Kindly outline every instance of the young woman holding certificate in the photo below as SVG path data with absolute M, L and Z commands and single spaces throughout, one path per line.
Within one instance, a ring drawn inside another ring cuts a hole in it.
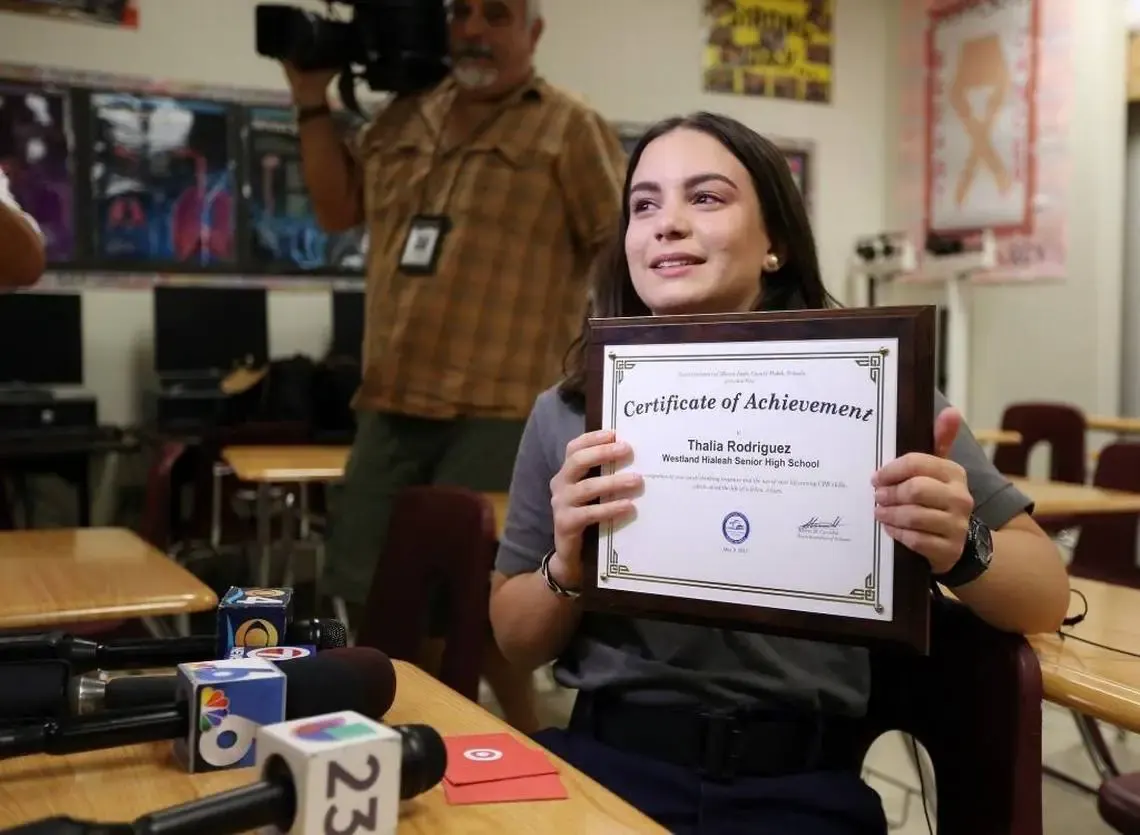
M 583 354 L 573 354 L 565 381 L 537 398 L 519 449 L 493 587 L 491 616 L 497 641 L 508 659 L 533 667 L 557 658 L 556 678 L 579 693 L 569 728 L 539 732 L 539 741 L 674 832 L 822 835 L 887 832 L 879 797 L 863 783 L 850 729 L 865 711 L 872 681 L 865 648 L 582 612 L 575 593 L 581 581 L 582 532 L 592 525 L 625 518 L 634 511 L 642 479 L 626 469 L 591 479 L 591 468 L 627 461 L 632 451 L 610 432 L 585 433 Z M 701 114 L 661 122 L 646 133 L 631 156 L 619 235 L 612 252 L 598 263 L 591 294 L 593 316 L 612 317 L 829 307 L 805 206 L 779 149 L 752 131 L 727 117 Z M 1027 634 L 1058 629 L 1068 603 L 1068 579 L 1056 548 L 1027 513 L 1032 502 L 994 469 L 953 408 L 937 397 L 934 455 L 907 453 L 868 475 L 875 488 L 876 516 L 890 536 L 929 560 L 933 573 L 980 616 L 998 628 Z

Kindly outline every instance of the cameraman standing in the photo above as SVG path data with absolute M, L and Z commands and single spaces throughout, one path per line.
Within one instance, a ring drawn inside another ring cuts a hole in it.
M 298 113 L 305 179 L 320 223 L 327 231 L 341 231 L 365 222 L 369 236 L 362 384 L 357 394 L 358 430 L 341 489 L 330 498 L 332 516 L 325 592 L 346 602 L 351 620 L 358 622 L 384 545 L 394 494 L 410 485 L 449 484 L 487 492 L 507 492 L 521 433 L 536 395 L 559 379 L 563 355 L 582 323 L 588 268 L 605 235 L 617 225 L 626 158 L 616 135 L 601 116 L 536 75 L 532 59 L 544 25 L 536 0 L 454 0 L 450 9 L 451 74 L 435 88 L 396 98 L 364 129 L 350 150 L 339 139 L 325 95 L 334 73 L 301 73 L 285 65 Z M 510 722 L 525 733 L 536 729 L 530 670 L 509 669 L 488 635 L 487 677 Z M 441 635 L 447 612 L 432 604 L 431 634 Z

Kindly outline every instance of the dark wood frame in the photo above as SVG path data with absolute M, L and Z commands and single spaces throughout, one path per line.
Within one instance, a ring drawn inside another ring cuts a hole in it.
M 586 430 L 601 429 L 605 345 L 896 338 L 899 346 L 896 453 L 933 451 L 935 324 L 934 306 L 686 316 L 639 317 L 590 320 L 587 366 L 589 383 L 586 406 Z M 600 530 L 594 525 L 586 531 L 583 550 L 583 603 L 587 609 L 635 617 L 646 617 L 728 629 L 767 632 L 805 638 L 883 647 L 902 647 L 928 653 L 932 579 L 928 561 L 890 539 L 894 560 L 893 621 L 881 622 L 838 616 L 611 590 L 597 584 Z

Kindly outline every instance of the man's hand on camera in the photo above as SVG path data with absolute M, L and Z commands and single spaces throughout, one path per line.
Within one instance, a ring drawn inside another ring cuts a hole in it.
M 288 62 L 282 62 L 291 91 L 294 104 L 299 107 L 319 106 L 327 101 L 327 93 L 329 85 L 335 77 L 339 74 L 339 70 L 329 70 L 301 71 Z

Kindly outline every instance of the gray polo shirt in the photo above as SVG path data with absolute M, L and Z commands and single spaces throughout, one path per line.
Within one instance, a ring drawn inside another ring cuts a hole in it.
M 858 716 L 864 713 L 871 684 L 867 649 L 798 639 L 586 612 L 576 632 L 555 666 L 555 678 L 565 686 L 586 691 L 619 688 L 629 700 L 659 703 L 700 703 L 709 708 L 747 704 L 785 710 L 807 710 Z M 507 577 L 537 570 L 543 556 L 554 546 L 550 482 L 562 465 L 567 444 L 584 431 L 584 417 L 564 402 L 555 388 L 538 396 L 521 440 L 512 481 L 508 513 L 495 568 Z M 973 436 L 964 428 L 953 444 L 950 457 L 965 468 L 978 516 L 995 531 L 1033 504 L 994 468 Z M 936 412 L 949 404 L 940 394 L 936 396 Z

